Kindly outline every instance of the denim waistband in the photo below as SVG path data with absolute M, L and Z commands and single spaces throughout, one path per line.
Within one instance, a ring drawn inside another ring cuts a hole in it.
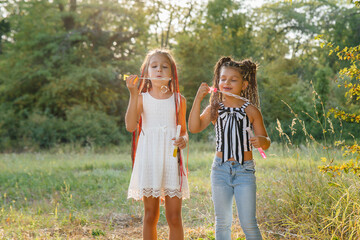
M 219 157 L 215 155 L 214 160 L 214 162 L 222 162 L 222 159 Z M 249 163 L 255 162 L 254 161 L 254 159 L 250 159 L 252 160 L 246 160 L 245 159 L 244 164 Z M 226 161 L 223 163 L 232 163 L 234 162 L 240 164 L 238 161 L 234 160 L 235 161 Z

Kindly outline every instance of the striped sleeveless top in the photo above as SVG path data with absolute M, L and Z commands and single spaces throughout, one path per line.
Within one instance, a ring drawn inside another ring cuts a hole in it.
M 233 158 L 237 161 L 242 164 L 244 163 L 244 151 L 251 151 L 252 147 L 249 138 L 250 138 L 246 128 L 251 126 L 250 121 L 244 109 L 251 103 L 247 101 L 239 108 L 235 108 L 225 107 L 222 102 L 218 111 L 218 116 L 217 120 L 215 124 L 216 140 L 216 151 L 222 152 L 222 162 L 224 162 L 231 158 Z

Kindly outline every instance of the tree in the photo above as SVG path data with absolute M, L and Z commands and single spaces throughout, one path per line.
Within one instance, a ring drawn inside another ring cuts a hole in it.
M 84 110 L 102 112 L 122 120 L 125 113 L 127 100 L 127 89 L 118 78 L 119 73 L 134 72 L 140 64 L 148 43 L 147 31 L 148 27 L 147 10 L 140 1 L 108 1 L 100 3 L 91 0 L 78 2 L 74 0 L 67 1 L 59 0 L 54 2 L 46 1 L 21 1 L 6 5 L 12 11 L 8 19 L 12 27 L 11 40 L 6 43 L 6 49 L 0 57 L 0 104 L 8 106 L 1 109 L 9 109 L 16 114 L 18 119 L 27 120 L 35 112 L 67 121 L 71 109 L 80 107 Z M 20 137 L 15 134 L 13 138 Z
M 6 19 L 2 19 L 0 22 L 0 54 L 2 54 L 2 36 L 8 33 L 9 31 L 10 33 L 10 24 Z
M 15 40 L 11 50 L 5 54 L 9 62 L 4 62 L 4 69 L 13 69 L 2 74 L 3 78 L 7 79 L 2 96 L 6 96 L 4 100 L 15 102 L 19 109 L 36 107 L 55 115 L 64 117 L 64 110 L 76 104 L 89 104 L 113 114 L 123 110 L 117 109 L 114 104 L 123 90 L 119 88 L 118 73 L 133 70 L 134 61 L 138 63 L 143 50 L 142 46 L 146 46 L 146 20 L 142 12 L 143 4 L 129 1 L 123 1 L 127 6 L 131 6 L 141 15 L 135 18 L 129 10 L 121 7 L 116 1 L 111 1 L 106 4 L 94 4 L 90 1 L 79 4 L 72 0 L 67 4 L 62 1 L 57 1 L 52 4 L 46 1 L 39 2 L 35 1 L 19 3 L 19 11 L 23 12 L 22 16 L 14 16 L 12 20 L 14 22 Z M 46 17 L 46 21 L 37 20 L 40 14 Z M 19 80 L 18 85 L 13 83 Z M 18 102 L 19 97 L 23 100 Z
M 260 8 L 255 10 L 251 20 L 256 27 L 254 32 L 256 45 L 260 50 L 255 53 L 261 64 L 258 79 L 262 105 L 267 111 L 263 113 L 265 122 L 269 126 L 271 137 L 277 141 L 277 137 L 271 131 L 276 124 L 276 118 L 286 125 L 292 124 L 291 114 L 287 111 L 279 111 L 279 108 L 288 108 L 280 101 L 282 100 L 291 106 L 296 113 L 307 113 L 302 116 L 308 127 L 312 128 L 312 133 L 314 137 L 324 138 L 322 132 L 317 128 L 313 126 L 311 116 L 319 115 L 322 122 L 326 120 L 322 115 L 323 111 L 319 101 L 315 99 L 317 107 L 313 109 L 312 94 L 312 83 L 323 101 L 325 111 L 340 104 L 343 100 L 342 94 L 329 79 L 335 79 L 341 65 L 335 61 L 335 57 L 321 51 L 313 38 L 320 32 L 329 40 L 343 37 L 335 34 L 343 29 L 348 29 L 344 34 L 344 39 L 352 39 L 358 30 L 353 27 L 353 23 L 358 21 L 358 10 L 350 8 L 334 1 L 326 1 L 294 2 L 290 3 L 283 1 L 267 4 Z M 292 81 L 285 80 L 292 75 Z M 298 138 L 303 139 L 299 134 Z
M 339 75 L 343 82 L 339 85 L 344 87 L 348 90 L 345 94 L 351 106 L 351 112 L 347 112 L 339 108 L 334 108 L 330 109 L 329 114 L 334 114 L 335 117 L 356 124 L 360 124 L 360 106 L 359 108 L 360 98 L 360 45 L 350 47 L 346 46 L 342 49 L 331 42 L 323 42 L 320 46 L 329 48 L 329 55 L 335 53 L 340 61 L 347 62 L 348 66 L 343 68 L 339 71 Z M 354 143 L 350 146 L 343 141 L 339 142 L 336 142 L 336 145 L 342 145 L 343 157 L 350 156 L 350 160 L 342 164 L 336 164 L 332 165 L 334 159 L 330 159 L 322 158 L 327 165 L 319 166 L 320 170 L 324 172 L 336 173 L 338 174 L 351 172 L 358 175 L 360 178 L 360 147 L 355 139 Z M 359 0 L 355 3 L 359 9 L 360 6 Z M 318 36 L 317 39 L 321 39 L 322 36 Z
M 209 1 L 204 11 L 199 12 L 192 25 L 186 27 L 192 30 L 176 34 L 176 40 L 178 44 L 174 47 L 175 53 L 179 63 L 182 79 L 182 84 L 186 90 L 185 94 L 191 106 L 194 97 L 201 82 L 205 82 L 212 84 L 213 69 L 216 62 L 220 56 L 230 55 L 237 59 L 241 59 L 252 56 L 255 48 L 250 47 L 252 38 L 251 27 L 246 26 L 246 15 L 237 11 L 240 7 L 239 3 L 230 0 L 224 1 L 217 0 L 215 1 Z

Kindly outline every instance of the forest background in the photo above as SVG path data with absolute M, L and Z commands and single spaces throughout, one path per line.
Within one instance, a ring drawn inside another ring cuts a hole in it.
M 230 55 L 237 59 L 251 58 L 259 63 L 258 80 L 262 112 L 267 129 L 272 141 L 280 141 L 282 136 L 277 129 L 281 123 L 284 133 L 290 136 L 293 143 L 300 144 L 306 142 L 306 136 L 301 134 L 302 124 L 295 124 L 294 115 L 289 108 L 303 120 L 311 136 L 320 141 L 325 140 L 324 129 L 318 126 L 317 117 L 326 125 L 326 115 L 331 108 L 358 114 L 360 107 L 357 99 L 346 97 L 345 81 L 351 83 L 351 79 L 338 77 L 338 71 L 350 64 L 339 60 L 337 56 L 320 47 L 330 41 L 342 49 L 347 46 L 358 46 L 360 38 L 360 9 L 353 3 L 341 1 L 267 1 L 253 8 L 249 1 L 219 0 L 209 1 L 130 1 L 124 0 L 90 1 L 63 0 L 47 1 L 0 1 L 0 150 L 4 152 L 35 150 L 68 143 L 83 145 L 106 146 L 130 141 L 130 134 L 125 131 L 124 116 L 129 97 L 128 89 L 118 74 L 139 74 L 139 68 L 147 52 L 154 48 L 171 48 L 177 61 L 181 91 L 187 100 L 188 113 L 200 82 L 212 83 L 213 67 L 219 57 Z M 344 140 L 358 138 L 356 131 L 358 125 L 339 120 L 333 126 Z M 208 128 L 204 133 L 190 136 L 194 140 L 212 140 L 212 129 Z M 332 135 L 335 140 L 340 135 Z M 321 34 L 321 39 L 314 39 Z

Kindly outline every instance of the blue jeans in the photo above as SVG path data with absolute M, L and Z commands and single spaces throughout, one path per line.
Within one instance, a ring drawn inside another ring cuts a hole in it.
M 215 157 L 212 167 L 211 176 L 212 195 L 215 211 L 215 232 L 217 240 L 231 240 L 232 210 L 232 206 L 233 196 L 235 196 L 236 205 L 241 226 L 246 236 L 247 240 L 253 239 L 256 240 L 262 239 L 260 231 L 257 224 L 256 215 L 256 187 L 255 168 L 253 160 L 245 161 L 243 165 L 240 164 L 236 161 L 229 161 L 222 163 L 221 158 Z

